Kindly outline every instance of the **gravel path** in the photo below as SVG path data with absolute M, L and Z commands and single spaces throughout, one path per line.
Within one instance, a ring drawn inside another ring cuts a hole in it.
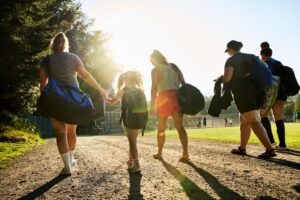
M 239 199 L 260 199 L 264 200 L 279 199 L 300 199 L 300 150 L 294 150 L 284 153 L 278 153 L 278 157 L 265 161 L 255 157 L 264 150 L 261 146 L 248 146 L 248 156 L 238 156 L 228 153 L 237 145 L 233 144 L 210 142 L 190 142 L 189 146 L 191 162 L 187 163 L 178 162 L 181 152 L 180 141 L 167 138 L 164 150 L 164 161 L 154 160 L 151 155 L 156 153 L 156 139 L 152 137 L 138 137 L 138 145 L 142 170 L 141 174 L 129 174 L 126 167 L 128 144 L 126 136 L 94 136 L 92 137 L 79 137 L 75 156 L 78 161 L 74 169 L 74 174 L 70 177 L 57 176 L 63 167 L 56 147 L 55 140 L 51 139 L 44 145 L 37 147 L 16 159 L 11 167 L 0 171 L 0 200 L 15 199 L 161 199 L 165 200 L 170 199 L 226 199 L 230 200 Z

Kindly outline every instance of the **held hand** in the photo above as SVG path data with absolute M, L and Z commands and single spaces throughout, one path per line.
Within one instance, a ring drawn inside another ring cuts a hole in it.
M 155 114 L 155 107 L 153 106 L 151 106 L 149 110 L 149 115 L 152 116 Z
M 108 92 L 104 90 L 100 91 L 99 92 L 99 93 L 104 99 L 108 97 Z
M 102 97 L 104 101 L 104 102 L 109 103 L 109 99 L 110 100 L 107 96 L 102 96 Z

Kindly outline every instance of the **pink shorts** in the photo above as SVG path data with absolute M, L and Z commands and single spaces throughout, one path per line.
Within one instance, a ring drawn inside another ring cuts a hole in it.
M 160 116 L 166 117 L 170 116 L 175 112 L 181 111 L 180 110 L 180 108 L 178 98 L 178 91 L 176 90 L 167 90 L 165 91 L 159 92 L 157 96 L 156 101 L 157 115 Z

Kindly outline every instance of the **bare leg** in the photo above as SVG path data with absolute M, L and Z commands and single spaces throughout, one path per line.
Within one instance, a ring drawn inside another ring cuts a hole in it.
M 76 146 L 77 137 L 76 136 L 76 131 L 77 125 L 75 125 L 67 124 L 67 136 L 69 148 L 70 157 L 70 161 L 73 166 L 77 161 L 74 159 L 74 155 Z
M 280 100 L 276 100 L 275 103 L 272 108 L 273 114 L 275 121 L 282 120 L 284 107 L 285 103 L 285 101 Z
M 251 133 L 251 127 L 245 120 L 242 116 L 241 114 L 240 119 L 240 148 L 244 150 L 245 150 L 249 140 Z
M 182 158 L 189 158 L 188 149 L 188 139 L 186 131 L 183 125 L 183 114 L 180 112 L 176 112 L 172 115 L 173 117 L 174 123 L 179 135 L 180 140 L 182 145 L 183 151 Z
M 283 112 L 285 101 L 279 100 L 277 100 L 274 105 L 272 109 L 273 109 L 273 113 L 276 124 L 278 137 L 279 139 L 279 146 L 282 147 L 286 147 L 285 136 L 285 127 L 284 123 L 282 119 L 283 115 Z
M 135 159 L 139 158 L 138 157 L 137 141 L 137 137 L 139 130 L 140 129 L 130 129 L 126 127 L 123 129 L 127 130 L 125 131 L 128 139 L 129 145 L 129 154 L 130 158 Z
M 262 125 L 259 121 L 256 121 L 251 123 L 251 127 L 253 131 L 256 135 L 260 141 L 264 146 L 267 150 L 272 150 L 273 148 L 269 139 L 267 135 L 266 131 Z
M 67 124 L 67 133 L 68 141 L 69 149 L 70 151 L 74 151 L 75 149 L 77 140 L 76 135 L 76 131 L 77 125 L 75 125 Z
M 162 157 L 162 152 L 165 141 L 165 131 L 166 127 L 167 117 L 158 116 L 158 129 L 157 138 L 158 148 L 158 152 L 157 156 L 160 157 Z
M 129 168 L 133 168 L 131 169 L 135 172 L 140 171 L 140 167 L 138 157 L 137 140 L 137 136 L 140 131 L 141 133 L 141 130 L 139 129 L 130 129 L 124 126 L 123 127 L 125 132 L 127 136 L 129 144 L 129 162 L 131 163 L 127 163 Z
M 267 135 L 266 131 L 260 121 L 261 121 L 260 117 L 259 112 L 258 110 L 253 110 L 255 111 L 252 111 L 245 113 L 242 114 L 243 120 L 244 120 L 248 123 L 249 123 L 253 131 L 260 141 L 265 147 L 268 150 L 272 150 L 273 148 Z
M 52 125 L 55 131 L 57 146 L 60 154 L 68 153 L 69 152 L 69 148 L 67 136 L 66 123 L 62 122 L 59 121 L 53 118 L 51 118 Z
M 62 172 L 64 174 L 71 175 L 72 171 L 71 166 L 71 162 L 70 158 L 68 141 L 67 134 L 66 123 L 62 122 L 59 121 L 53 118 L 51 118 L 51 121 L 56 135 L 56 139 L 58 150 L 61 156 L 62 160 L 64 164 L 64 168 Z

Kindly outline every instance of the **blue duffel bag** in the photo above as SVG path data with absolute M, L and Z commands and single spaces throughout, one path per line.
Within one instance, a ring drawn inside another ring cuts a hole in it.
M 69 83 L 49 78 L 48 83 L 43 90 L 39 99 L 37 109 L 38 107 L 37 114 L 44 117 L 52 117 L 60 121 L 65 122 L 70 124 L 74 124 L 83 125 L 89 123 L 93 119 L 96 114 L 96 110 L 94 109 L 93 104 L 89 96 L 84 93 L 80 89 L 77 85 L 73 83 Z

